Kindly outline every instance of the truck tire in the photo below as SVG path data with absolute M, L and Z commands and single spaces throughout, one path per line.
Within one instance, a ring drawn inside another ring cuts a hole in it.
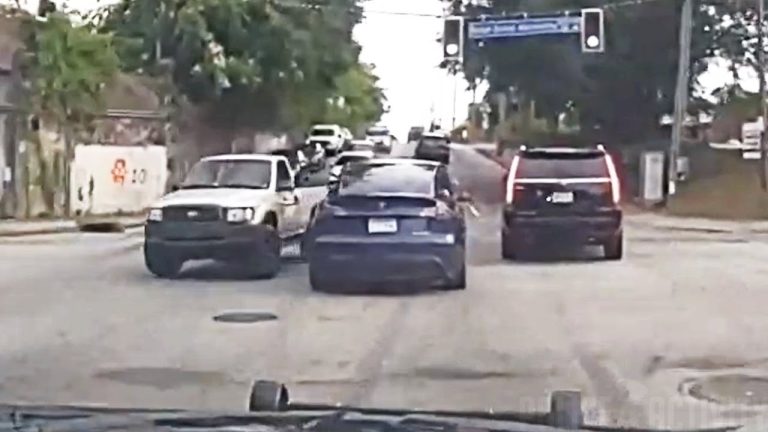
M 185 260 L 153 247 L 145 243 L 143 250 L 144 250 L 144 255 L 145 265 L 148 271 L 157 277 L 172 279 L 178 277 Z
M 278 234 L 276 227 L 268 223 L 263 224 L 266 232 L 263 240 L 264 244 L 258 246 L 261 249 L 257 255 L 255 266 L 257 274 L 256 276 L 261 278 L 270 279 L 274 278 L 281 271 L 281 256 L 282 242 Z
M 258 380 L 252 386 L 248 404 L 248 411 L 253 412 L 277 412 L 286 410 L 289 403 L 289 397 L 288 392 L 285 386 L 279 383 L 272 381 L 268 381 Z
M 581 408 L 581 393 L 577 391 L 556 391 L 551 394 L 550 403 L 549 422 L 550 426 L 561 429 L 572 430 L 577 430 L 582 428 L 583 424 L 583 412 Z

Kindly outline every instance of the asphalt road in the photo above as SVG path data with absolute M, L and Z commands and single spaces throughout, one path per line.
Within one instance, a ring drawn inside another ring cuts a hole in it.
M 145 272 L 139 248 L 140 232 L 117 234 L 65 234 L 0 240 L 0 402 L 49 403 L 93 403 L 120 406 L 239 410 L 244 407 L 251 382 L 257 377 L 284 380 L 297 400 L 374 406 L 458 409 L 547 410 L 550 390 L 579 389 L 584 393 L 588 423 L 649 427 L 682 427 L 737 423 L 766 424 L 766 405 L 720 404 L 700 401 L 686 394 L 689 389 L 705 398 L 724 391 L 742 403 L 765 402 L 768 386 L 764 381 L 737 382 L 740 376 L 766 377 L 768 365 L 767 275 L 768 245 L 763 237 L 727 232 L 706 232 L 659 228 L 631 216 L 627 223 L 627 257 L 621 262 L 601 262 L 594 251 L 569 251 L 523 263 L 503 263 L 499 257 L 498 226 L 499 167 L 468 148 L 456 147 L 451 168 L 458 180 L 476 196 L 480 217 L 470 219 L 469 282 L 467 291 L 393 296 L 331 296 L 310 292 L 305 264 L 289 263 L 279 277 L 270 281 L 231 280 L 224 268 L 205 264 L 190 266 L 179 281 L 158 280 Z M 231 311 L 260 311 L 275 314 L 276 320 L 251 324 L 230 324 L 213 321 L 215 315 Z M 699 384 L 694 380 L 726 375 L 720 382 Z M 394 153 L 407 154 L 407 146 Z

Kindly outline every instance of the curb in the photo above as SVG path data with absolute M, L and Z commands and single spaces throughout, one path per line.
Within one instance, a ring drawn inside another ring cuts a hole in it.
M 94 225 L 111 225 L 119 228 L 115 229 L 122 231 L 128 229 L 140 227 L 144 225 L 144 220 L 124 223 L 120 222 L 94 223 L 89 223 L 47 228 L 25 229 L 12 230 L 4 231 L 0 226 L 0 237 L 20 237 L 34 235 L 61 234 L 68 233 L 83 232 L 87 231 L 87 227 Z

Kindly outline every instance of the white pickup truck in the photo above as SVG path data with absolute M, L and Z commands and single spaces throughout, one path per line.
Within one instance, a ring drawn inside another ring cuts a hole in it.
M 144 255 L 146 268 L 158 277 L 177 277 L 185 261 L 196 259 L 213 259 L 241 264 L 249 273 L 261 277 L 274 277 L 281 268 L 280 254 L 283 240 L 302 234 L 306 229 L 316 205 L 324 199 L 327 193 L 326 184 L 308 183 L 308 176 L 293 171 L 286 157 L 274 155 L 244 154 L 230 154 L 203 158 L 194 165 L 183 182 L 171 193 L 163 197 L 151 207 L 145 229 Z

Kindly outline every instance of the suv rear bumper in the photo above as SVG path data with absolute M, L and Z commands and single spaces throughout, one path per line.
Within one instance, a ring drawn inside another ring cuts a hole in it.
M 503 232 L 504 236 L 516 242 L 527 242 L 547 240 L 551 241 L 587 244 L 602 244 L 612 240 L 622 233 L 622 223 L 623 215 L 621 209 L 609 209 L 587 214 L 559 215 L 540 215 L 516 210 L 506 207 L 503 212 Z

